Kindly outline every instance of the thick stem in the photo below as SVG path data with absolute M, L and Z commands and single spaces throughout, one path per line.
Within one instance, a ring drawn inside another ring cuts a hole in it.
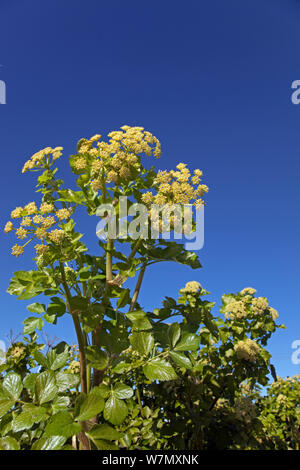
M 113 240 L 109 239 L 108 238 L 107 244 L 106 263 L 106 281 L 107 283 L 111 281 L 112 281 L 113 277 L 112 270 L 112 256 L 113 244 Z
M 60 268 L 62 279 L 62 284 L 65 292 L 66 298 L 66 302 L 67 308 L 72 317 L 76 333 L 79 348 L 80 366 L 81 392 L 87 393 L 87 373 L 86 364 L 85 347 L 83 334 L 78 316 L 75 312 L 72 311 L 71 306 L 71 295 L 69 287 L 67 283 L 65 273 L 64 266 L 62 262 L 60 262 Z

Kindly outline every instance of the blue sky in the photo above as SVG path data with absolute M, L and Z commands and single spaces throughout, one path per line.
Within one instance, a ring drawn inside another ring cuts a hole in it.
M 29 174 L 21 175 L 22 165 L 32 153 L 47 146 L 64 146 L 65 161 L 61 160 L 60 166 L 67 181 L 71 181 L 66 157 L 74 152 L 76 142 L 81 138 L 118 129 L 122 124 L 141 125 L 153 132 L 162 142 L 163 155 L 156 168 L 174 168 L 178 162 L 187 162 L 191 168 L 202 168 L 205 182 L 210 187 L 205 216 L 205 246 L 199 253 L 203 268 L 197 272 L 170 264 L 155 266 L 146 274 L 141 303 L 148 309 L 159 306 L 163 295 L 174 296 L 187 281 L 196 279 L 212 293 L 211 298 L 218 301 L 223 293 L 237 291 L 246 286 L 256 287 L 259 295 L 267 296 L 272 306 L 280 311 L 280 321 L 288 327 L 274 335 L 269 347 L 280 376 L 299 374 L 300 366 L 291 363 L 291 342 L 299 338 L 299 200 L 300 106 L 293 105 L 290 98 L 292 81 L 300 78 L 300 2 L 296 0 L 254 0 L 250 2 L 214 0 L 163 1 L 141 2 L 136 0 L 103 2 L 93 0 L 79 1 L 1 0 L 0 55 L 0 77 L 7 85 L 7 105 L 0 105 L 0 146 L 2 182 L 1 186 L 0 213 L 2 226 L 6 222 L 12 209 L 35 199 L 33 191 L 34 178 Z M 26 304 L 5 293 L 12 271 L 32 267 L 30 250 L 21 258 L 15 259 L 9 254 L 14 237 L 1 235 L 1 305 L 0 340 L 12 328 L 19 332 L 26 313 Z M 78 220 L 78 230 L 86 231 L 86 239 L 96 251 L 95 224 L 83 217 Z M 49 333 L 63 339 L 73 339 L 70 323 L 66 319 L 57 329 L 47 328 Z

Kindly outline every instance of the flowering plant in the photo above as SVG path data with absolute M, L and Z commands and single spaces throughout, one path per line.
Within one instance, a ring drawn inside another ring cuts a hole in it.
M 15 232 L 18 242 L 12 247 L 12 254 L 18 257 L 34 242 L 34 270 L 15 272 L 7 292 L 25 301 L 42 295 L 45 303 L 35 302 L 26 307 L 34 315 L 24 320 L 23 341 L 13 344 L 8 351 L 6 362 L 0 365 L 0 448 L 7 449 L 162 449 L 241 448 L 261 445 L 259 440 L 261 424 L 254 409 L 257 387 L 267 385 L 270 368 L 270 356 L 265 347 L 270 336 L 280 325 L 275 324 L 278 314 L 263 297 L 255 297 L 255 289 L 247 288 L 236 294 L 223 295 L 221 316 L 213 314 L 214 303 L 203 299 L 209 294 L 198 281 L 190 281 L 180 290 L 178 300 L 166 296 L 161 307 L 147 313 L 138 302 L 146 271 L 152 264 L 169 261 L 184 264 L 195 270 L 201 267 L 197 254 L 186 250 L 182 243 L 144 236 L 140 226 L 136 239 L 122 237 L 99 240 L 100 252 L 94 255 L 89 252 L 82 234 L 75 230 L 76 212 L 81 205 L 91 217 L 97 214 L 100 206 L 110 204 L 120 212 L 120 198 L 127 197 L 131 208 L 137 203 L 145 204 L 151 219 L 154 205 L 188 204 L 198 208 L 204 204 L 202 197 L 208 192 L 208 187 L 201 183 L 202 171 L 196 168 L 192 174 L 185 164 L 179 163 L 175 170 L 157 172 L 154 167 L 146 168 L 144 159 L 161 156 L 161 145 L 157 138 L 141 127 L 122 126 L 121 130 L 108 133 L 108 143 L 98 135 L 78 141 L 77 152 L 68 159 L 77 184 L 76 190 L 64 187 L 53 165 L 62 154 L 62 147 L 42 149 L 24 164 L 23 172 L 37 172 L 37 191 L 41 196 L 39 203 L 32 202 L 14 209 L 4 229 L 5 233 Z M 55 325 L 63 315 L 70 315 L 73 321 L 77 344 L 76 351 L 63 342 L 43 354 L 43 345 L 37 343 L 37 331 L 42 329 L 45 321 Z M 137 278 L 133 292 L 126 285 L 128 278 Z M 243 389 L 247 385 L 252 395 L 245 396 Z M 175 215 L 170 224 L 175 231 Z M 190 230 L 196 230 L 194 221 Z

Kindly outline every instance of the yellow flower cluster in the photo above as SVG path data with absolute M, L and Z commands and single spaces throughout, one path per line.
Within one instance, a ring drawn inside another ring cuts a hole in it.
M 225 306 L 225 317 L 233 320 L 247 317 L 248 312 L 247 311 L 247 306 L 245 302 L 243 301 L 238 301 L 234 300 Z
M 56 230 L 52 230 L 48 235 L 49 239 L 54 243 L 56 244 L 60 244 L 64 238 L 65 237 L 65 233 L 64 231 L 59 229 L 54 229 Z
M 79 374 L 80 370 L 80 362 L 78 361 L 73 360 L 70 364 L 69 367 L 69 372 L 72 374 Z
M 189 283 L 188 281 L 183 289 L 181 289 L 181 292 L 189 293 L 194 294 L 192 293 L 196 293 L 202 288 L 200 283 L 196 281 L 190 281 Z
M 13 224 L 10 220 L 9 222 L 7 222 L 4 229 L 4 233 L 8 233 L 13 230 Z
M 267 310 L 269 305 L 267 299 L 266 299 L 262 297 L 259 297 L 252 300 L 252 305 L 253 309 L 257 314 L 261 314 L 265 312 L 265 310 Z
M 69 219 L 72 213 L 71 209 L 64 208 L 56 210 L 56 209 L 52 203 L 43 202 L 38 209 L 34 201 L 23 207 L 18 207 L 11 212 L 11 219 L 21 218 L 20 226 L 15 229 L 11 221 L 7 222 L 4 228 L 5 233 L 15 230 L 17 238 L 24 241 L 28 236 L 29 240 L 22 246 L 15 244 L 12 249 L 12 254 L 18 257 L 24 253 L 24 246 L 32 240 L 35 239 L 43 240 L 47 239 L 55 243 L 59 243 L 63 240 L 64 232 L 61 230 L 53 230 L 48 234 L 48 230 L 56 224 L 64 220 Z M 35 246 L 37 255 L 45 254 L 48 250 L 48 246 L 43 243 Z
M 201 197 L 210 190 L 206 185 L 200 184 L 200 178 L 202 175 L 202 171 L 197 168 L 194 172 L 194 176 L 191 176 L 190 170 L 186 166 L 184 163 L 179 163 L 176 167 L 178 171 L 159 171 L 153 183 L 157 186 L 157 194 L 155 195 L 149 191 L 142 196 L 142 201 L 146 204 L 155 204 L 159 205 L 168 204 L 193 204 L 197 206 L 205 204 Z
M 112 182 L 116 184 L 121 184 L 130 180 L 134 172 L 141 171 L 140 160 L 141 155 L 153 156 L 159 158 L 161 154 L 161 145 L 158 139 L 149 132 L 140 127 L 121 126 L 121 130 L 108 133 L 109 143 L 101 140 L 101 135 L 98 134 L 89 139 L 81 139 L 79 143 L 78 153 L 78 157 L 73 161 L 73 165 L 76 170 L 84 170 L 91 167 L 91 187 L 95 192 L 102 188 L 102 181 L 103 175 L 108 182 Z
M 248 339 L 240 341 L 239 342 L 235 344 L 234 349 L 237 355 L 238 359 L 243 359 L 249 362 L 250 362 L 254 363 L 256 360 L 261 350 L 260 346 L 257 343 L 257 342 L 248 338 Z
M 239 293 L 244 297 L 240 300 L 232 300 L 225 308 L 225 318 L 228 318 L 234 320 L 245 318 L 250 315 L 261 315 L 268 311 L 274 321 L 278 318 L 279 314 L 275 309 L 269 306 L 267 299 L 262 297 L 254 298 L 253 297 L 256 292 L 254 288 L 249 287 L 244 289 Z
M 39 256 L 45 254 L 49 249 L 50 248 L 46 245 L 42 244 L 38 244 L 36 245 L 35 246 L 36 254 Z
M 46 148 L 41 150 L 33 155 L 24 165 L 21 173 L 25 173 L 26 171 L 35 169 L 38 167 L 45 168 L 49 168 L 50 165 L 62 155 L 62 152 L 63 148 L 61 147 L 56 147 L 54 148 L 48 147 Z M 51 160 L 51 154 L 52 156 L 52 163 Z
M 245 288 L 241 291 L 240 292 L 241 295 L 250 295 L 252 296 L 257 292 L 256 289 L 250 287 L 246 287 L 248 288 Z
M 60 221 L 69 219 L 72 213 L 70 209 L 63 208 L 58 210 L 55 215 Z
M 271 314 L 272 319 L 275 321 L 279 316 L 278 311 L 272 307 L 268 307 L 270 308 L 268 309 L 270 314 Z
M 10 349 L 10 355 L 17 359 L 23 355 L 25 351 L 25 347 L 23 346 L 15 346 Z

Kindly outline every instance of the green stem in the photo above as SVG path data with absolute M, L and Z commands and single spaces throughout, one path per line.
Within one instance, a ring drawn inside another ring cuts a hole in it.
M 72 299 L 69 287 L 66 280 L 65 272 L 63 263 L 60 260 L 59 264 L 60 266 L 60 270 L 62 278 L 62 284 L 64 288 L 66 298 L 66 302 L 67 308 L 72 317 L 77 337 L 78 345 L 79 348 L 80 366 L 81 392 L 87 393 L 87 373 L 86 364 L 85 347 L 83 333 L 81 329 L 80 321 L 77 314 L 71 310 L 71 299 Z
M 131 311 L 130 312 L 134 310 L 137 300 L 141 287 L 143 281 L 144 275 L 146 269 L 146 265 L 143 265 L 140 271 L 135 289 L 132 299 L 129 311 Z
M 113 244 L 113 240 L 109 239 L 108 238 L 107 244 L 106 263 L 106 282 L 112 281 L 113 277 L 112 270 L 112 256 Z

